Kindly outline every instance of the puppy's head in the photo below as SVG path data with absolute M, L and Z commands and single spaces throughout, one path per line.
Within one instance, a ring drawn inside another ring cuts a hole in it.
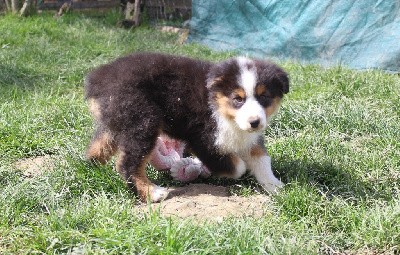
M 209 103 L 213 110 L 217 116 L 237 126 L 242 130 L 250 132 L 254 132 L 262 130 L 266 128 L 269 118 L 278 108 L 283 95 L 289 92 L 289 80 L 287 75 L 283 70 L 273 63 L 257 60 L 253 60 L 242 57 L 234 58 L 213 66 L 208 75 L 207 86 L 209 90 Z

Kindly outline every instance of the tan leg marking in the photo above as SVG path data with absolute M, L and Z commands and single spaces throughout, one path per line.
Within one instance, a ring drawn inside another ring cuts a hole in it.
M 269 192 L 274 193 L 280 188 L 283 187 L 283 183 L 274 176 L 271 166 L 271 159 L 268 154 L 265 148 L 261 145 L 257 145 L 251 148 L 249 157 L 246 160 L 247 165 L 250 169 L 252 174 L 263 187 L 263 188 Z
M 86 153 L 86 157 L 91 160 L 95 160 L 102 164 L 104 164 L 116 153 L 117 147 L 114 142 L 111 135 L 109 133 L 105 132 L 98 137 L 94 140 L 91 143 L 88 148 Z
M 268 155 L 266 151 L 263 147 L 257 145 L 252 148 L 251 149 L 250 153 L 251 157 L 258 157 L 256 158 L 266 155 Z
M 239 157 L 235 155 L 231 155 L 230 157 L 234 166 L 235 166 L 234 172 L 230 173 L 223 173 L 218 176 L 223 177 L 225 177 L 234 179 L 238 179 L 243 176 L 246 172 L 246 165 L 244 161 Z
M 146 168 L 150 155 L 145 157 L 140 166 L 134 172 L 130 179 L 134 184 L 137 191 L 137 194 L 142 202 L 148 202 L 146 201 L 154 202 L 158 202 L 163 200 L 167 197 L 169 192 L 164 188 L 158 186 L 152 183 L 148 178 L 146 174 Z M 121 166 L 121 162 L 126 153 L 120 151 L 117 163 L 117 169 L 120 173 Z

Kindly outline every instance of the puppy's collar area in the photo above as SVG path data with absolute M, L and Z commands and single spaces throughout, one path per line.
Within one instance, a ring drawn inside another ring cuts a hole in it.
M 235 153 L 244 154 L 248 153 L 251 148 L 258 143 L 259 140 L 263 133 L 263 129 L 254 129 L 246 131 L 242 130 L 235 122 L 226 119 L 217 112 L 214 112 L 213 117 L 216 122 L 215 144 L 220 151 L 226 153 Z

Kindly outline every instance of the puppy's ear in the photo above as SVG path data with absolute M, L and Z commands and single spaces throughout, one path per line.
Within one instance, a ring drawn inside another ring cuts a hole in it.
M 216 77 L 210 76 L 209 78 L 208 76 L 206 87 L 208 88 L 206 89 L 211 89 L 211 88 L 219 83 L 223 82 L 223 76 L 220 76 Z
M 223 82 L 224 78 L 224 63 L 222 62 L 223 63 L 218 63 L 213 65 L 209 71 L 209 72 L 207 76 L 207 83 L 206 87 L 209 89 L 213 88 L 214 87 L 220 83 Z
M 275 86 L 280 89 L 281 93 L 283 94 L 287 94 L 289 91 L 289 78 L 287 73 L 282 70 L 280 70 L 275 76 L 272 81 L 274 85 Z
M 235 58 L 232 58 L 227 60 L 213 65 L 209 71 L 207 78 L 207 88 L 210 89 L 214 87 L 223 86 L 221 87 L 229 86 L 236 83 L 236 78 L 240 71 L 239 68 L 238 64 Z

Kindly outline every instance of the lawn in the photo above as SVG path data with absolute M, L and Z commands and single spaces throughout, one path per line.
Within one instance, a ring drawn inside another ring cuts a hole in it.
M 340 66 L 327 69 L 312 65 L 284 62 L 280 63 L 291 76 L 291 90 L 265 134 L 266 142 L 276 174 L 287 184 L 279 194 L 271 196 L 272 203 L 261 218 L 252 217 L 228 218 L 218 222 L 195 222 L 190 219 L 181 220 L 162 216 L 156 211 L 151 214 L 138 213 L 135 207 L 136 198 L 128 191 L 111 164 L 99 168 L 85 161 L 84 152 L 93 127 L 83 96 L 83 78 L 90 70 L 119 56 L 137 51 L 158 51 L 217 61 L 233 56 L 234 52 L 218 53 L 197 44 L 177 44 L 177 35 L 158 32 L 149 27 L 127 30 L 116 27 L 118 16 L 115 12 L 99 17 L 71 14 L 55 19 L 49 14 L 25 18 L 0 15 L 0 254 L 286 254 L 332 254 L 341 253 L 364 254 L 399 254 L 400 247 L 400 76 L 377 71 L 353 71 Z M 15 166 L 21 159 L 38 157 L 47 155 L 57 159 L 52 169 L 30 178 Z M 250 176 L 236 182 L 214 179 L 204 181 L 227 186 L 241 184 L 242 190 L 236 191 L 237 195 L 249 195 L 258 189 Z M 166 176 L 157 174 L 149 168 L 153 181 L 164 186 L 177 185 Z

